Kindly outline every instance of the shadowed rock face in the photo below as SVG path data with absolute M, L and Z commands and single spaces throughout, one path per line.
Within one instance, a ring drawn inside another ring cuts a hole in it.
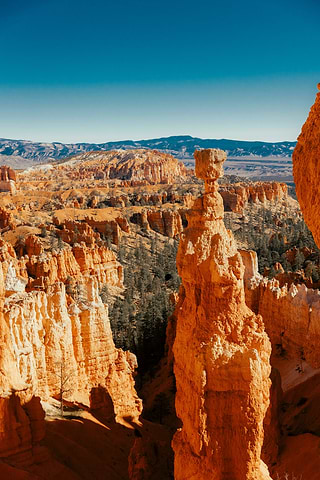
M 16 181 L 16 175 L 15 171 L 11 168 L 7 166 L 1 166 L 0 169 L 0 181 L 8 181 L 13 180 L 11 181 Z
M 16 180 L 16 176 L 15 171 L 11 168 L 7 166 L 1 166 L 0 169 L 0 192 L 7 192 L 16 193 L 16 188 L 15 184 Z
M 225 229 L 223 221 L 223 202 L 218 190 L 217 178 L 221 175 L 226 154 L 222 150 L 209 149 L 195 152 L 197 176 L 205 180 L 205 194 L 196 200 L 188 215 L 188 226 L 182 234 L 177 257 L 177 267 L 182 280 L 180 297 L 175 314 L 177 318 L 176 336 L 173 348 L 174 356 L 174 371 L 177 385 L 176 410 L 184 425 L 174 436 L 173 445 L 175 456 L 175 479 L 265 480 L 270 478 L 267 469 L 260 458 L 263 439 L 263 419 L 269 403 L 270 343 L 265 333 L 261 317 L 254 314 L 245 304 L 243 281 L 244 268 L 231 233 Z
M 293 172 L 298 200 L 306 223 L 311 231 L 318 246 L 320 246 L 320 196 L 319 192 L 320 182 L 320 93 L 318 93 L 315 102 L 310 111 L 308 118 L 303 127 L 296 147 L 293 153 Z M 320 83 L 317 88 L 320 90 Z

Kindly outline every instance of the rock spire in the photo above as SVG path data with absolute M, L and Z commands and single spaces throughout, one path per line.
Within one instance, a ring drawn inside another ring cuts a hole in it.
M 263 419 L 269 403 L 270 343 L 264 329 L 261 317 L 254 314 L 245 304 L 243 281 L 244 267 L 231 232 L 226 229 L 223 222 L 223 203 L 216 180 L 222 175 L 226 153 L 217 149 L 195 151 L 196 175 L 205 181 L 205 194 L 197 199 L 187 216 L 188 225 L 182 234 L 177 257 L 177 267 L 182 280 L 180 297 L 175 314 L 177 318 L 176 336 L 173 348 L 174 356 L 174 371 L 177 385 L 176 410 L 183 424 L 174 437 L 173 444 L 175 455 L 175 480 L 265 480 L 270 479 L 267 469 L 260 457 L 263 440 Z

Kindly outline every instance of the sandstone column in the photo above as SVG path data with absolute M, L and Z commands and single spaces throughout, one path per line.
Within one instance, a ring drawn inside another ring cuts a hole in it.
M 266 480 L 270 478 L 266 467 L 260 459 L 263 436 L 263 419 L 269 402 L 270 344 L 264 329 L 261 317 L 254 314 L 245 304 L 243 281 L 244 268 L 232 235 L 225 227 L 223 221 L 223 203 L 216 180 L 221 176 L 226 155 L 223 151 L 214 149 L 195 151 L 196 175 L 205 181 L 205 194 L 196 200 L 188 216 L 188 226 L 182 234 L 177 257 L 177 267 L 182 280 L 179 302 L 176 309 L 177 327 L 174 345 L 174 371 L 177 385 L 176 410 L 183 424 L 182 428 L 174 435 L 173 445 L 175 456 L 175 480 Z

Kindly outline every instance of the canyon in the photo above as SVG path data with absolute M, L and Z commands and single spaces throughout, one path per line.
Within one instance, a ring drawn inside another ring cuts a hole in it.
M 188 478 L 195 479 L 215 478 L 265 480 L 270 479 L 267 468 L 260 459 L 263 440 L 263 418 L 268 407 L 270 343 L 264 331 L 262 319 L 246 307 L 243 286 L 243 265 L 231 234 L 225 229 L 223 221 L 223 202 L 218 190 L 216 181 L 222 174 L 222 166 L 226 156 L 224 152 L 217 150 L 195 151 L 196 165 L 196 174 L 205 181 L 205 193 L 194 204 L 188 215 L 188 225 L 181 237 L 177 259 L 178 271 L 182 279 L 182 289 L 177 307 L 177 319 L 176 334 L 173 347 L 174 359 L 174 371 L 177 385 L 176 410 L 184 426 L 174 436 L 173 445 L 175 456 L 175 476 L 177 480 Z
M 222 150 L 208 149 L 195 151 L 195 172 L 168 153 L 140 148 L 132 150 L 94 151 L 16 172 L 8 167 L 1 167 L 0 204 L 0 340 L 0 476 L 7 479 L 99 479 L 164 480 L 168 479 L 261 480 L 284 478 L 288 474 L 316 480 L 320 465 L 317 443 L 320 430 L 317 414 L 318 389 L 314 386 L 320 371 L 319 353 L 319 292 L 299 282 L 299 273 L 270 279 L 259 273 L 256 252 L 240 249 L 230 230 L 225 227 L 224 216 L 252 224 L 253 213 L 290 206 L 294 216 L 299 209 L 284 183 L 241 181 L 221 178 L 226 155 Z M 308 224 L 318 241 L 315 163 L 319 155 L 319 97 L 302 132 L 293 157 L 298 197 Z M 167 337 L 160 364 L 152 364 L 153 357 L 141 349 L 160 338 L 167 324 Z M 178 293 L 167 261 L 180 239 L 176 264 L 182 282 Z M 136 356 L 152 367 L 143 378 Z M 130 348 L 122 348 L 120 332 L 124 324 Z M 159 331 L 152 323 L 164 305 L 167 318 L 160 317 Z M 150 309 L 141 310 L 148 299 Z M 255 226 L 258 236 L 265 233 Z M 281 222 L 279 218 L 270 237 Z

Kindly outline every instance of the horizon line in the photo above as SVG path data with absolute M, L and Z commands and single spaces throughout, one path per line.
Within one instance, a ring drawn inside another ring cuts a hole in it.
M 216 138 L 204 137 L 193 136 L 189 134 L 184 134 L 180 135 L 174 135 L 155 137 L 148 138 L 130 139 L 111 140 L 101 141 L 77 141 L 73 142 L 53 141 L 47 141 L 33 140 L 17 138 L 12 138 L 0 137 L 0 140 L 17 141 L 32 143 L 47 144 L 57 144 L 74 145 L 83 144 L 88 145 L 92 144 L 101 145 L 109 143 L 132 142 L 137 142 L 157 140 L 173 138 L 178 137 L 186 137 L 194 139 L 204 140 L 221 141 L 243 142 L 250 143 L 266 143 L 271 144 L 292 143 L 296 143 L 298 140 L 263 141 L 265 140 L 248 140 L 229 138 Z

